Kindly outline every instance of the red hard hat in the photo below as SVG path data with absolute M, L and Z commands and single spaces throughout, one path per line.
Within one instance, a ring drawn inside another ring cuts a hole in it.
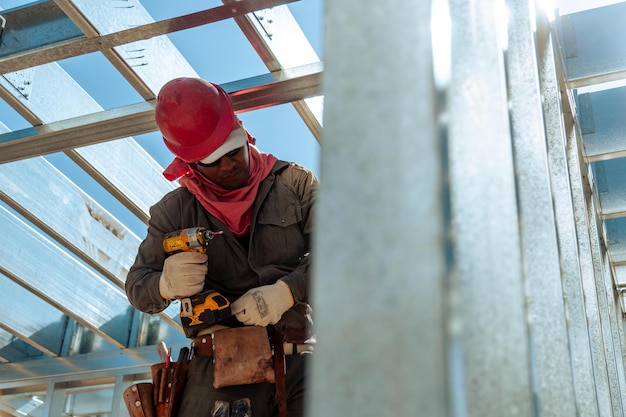
M 155 119 L 167 148 L 184 161 L 189 162 L 196 162 L 206 157 L 224 143 L 235 125 L 236 119 L 229 96 L 220 86 L 200 79 L 183 77 L 174 79 L 166 83 L 159 92 L 155 112 Z

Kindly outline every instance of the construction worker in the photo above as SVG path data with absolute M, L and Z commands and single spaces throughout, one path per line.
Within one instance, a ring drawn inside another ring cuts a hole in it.
M 165 145 L 176 157 L 163 173 L 168 180 L 179 180 L 180 187 L 169 193 L 151 208 L 146 239 L 140 245 L 136 259 L 127 276 L 126 287 L 127 296 L 134 307 L 146 313 L 159 313 L 172 302 L 209 290 L 218 291 L 230 301 L 232 317 L 201 331 L 192 343 L 192 352 L 178 413 L 178 417 L 195 417 L 216 415 L 216 405 L 245 398 L 250 400 L 253 417 L 275 416 L 279 407 L 275 383 L 261 382 L 213 388 L 214 367 L 211 349 L 201 349 L 198 344 L 233 328 L 264 327 L 270 335 L 275 331 L 312 328 L 311 309 L 308 303 L 309 292 L 310 256 L 313 210 L 318 181 L 310 170 L 259 151 L 254 145 L 255 141 L 235 114 L 228 94 L 218 85 L 195 78 L 177 78 L 166 83 L 158 94 L 155 117 Z M 289 417 L 303 416 L 306 364 L 312 350 L 311 340 L 300 340 L 295 343 L 285 343 L 286 383 L 286 399 Z M 206 253 L 182 252 L 167 256 L 162 245 L 165 234 L 192 227 L 202 227 L 220 233 L 211 240 Z

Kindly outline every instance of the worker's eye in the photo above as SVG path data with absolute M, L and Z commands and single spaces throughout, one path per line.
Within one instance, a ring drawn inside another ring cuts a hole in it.
M 230 158 L 235 157 L 243 148 L 244 147 L 240 147 L 238 148 L 233 150 L 227 153 L 223 156 L 221 157 L 217 160 L 211 163 L 203 163 L 199 161 L 195 163 L 200 166 L 209 168 L 218 166 L 220 163 L 223 157 L 226 156 Z
M 225 156 L 232 157 L 236 156 L 241 150 L 244 147 L 240 147 L 225 154 Z

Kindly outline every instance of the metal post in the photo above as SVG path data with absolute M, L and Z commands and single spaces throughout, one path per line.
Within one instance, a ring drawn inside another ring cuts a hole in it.
M 313 367 L 312 395 L 309 403 L 312 416 L 398 416 L 421 415 L 433 417 L 447 416 L 445 323 L 444 310 L 445 262 L 442 158 L 436 120 L 436 97 L 432 74 L 429 2 L 391 2 L 347 0 L 339 2 L 326 2 L 326 40 L 324 80 L 325 110 L 315 255 L 314 298 L 318 344 Z
M 535 19 L 544 20 L 547 24 L 547 19 L 540 11 L 536 17 L 532 0 L 507 0 L 508 12 L 509 43 L 506 55 L 511 124 L 518 193 L 524 276 L 533 380 L 533 387 L 537 400 L 538 413 L 543 416 L 576 415 L 572 371 L 565 316 L 556 228 L 549 172 L 544 120 L 542 109 L 539 73 L 544 71 L 546 65 L 553 69 L 554 64 L 543 62 L 538 66 L 533 24 Z M 537 42 L 542 45 L 550 40 L 548 31 L 537 32 Z M 548 97 L 553 102 L 560 103 L 558 95 Z M 556 83 L 556 74 L 552 71 L 551 84 Z M 558 156 L 564 161 L 565 153 L 563 148 Z
M 595 284 L 596 295 L 599 308 L 599 316 L 602 334 L 599 341 L 603 346 L 603 354 L 606 360 L 607 371 L 609 386 L 609 390 L 613 412 L 615 416 L 623 415 L 622 398 L 619 375 L 618 374 L 618 360 L 614 350 L 610 310 L 612 303 L 612 296 L 608 297 L 605 285 L 606 278 L 605 274 L 601 244 L 600 235 L 598 228 L 597 212 L 595 207 L 596 203 L 592 197 L 589 206 L 588 214 L 589 218 L 588 223 L 589 226 L 588 231 L 591 243 L 590 247 Z
M 591 332 L 596 326 L 593 317 L 588 324 L 588 308 L 595 310 L 594 304 L 586 305 L 581 262 L 586 257 L 580 258 L 579 239 L 576 228 L 576 219 L 581 217 L 580 212 L 585 210 L 583 185 L 579 162 L 578 146 L 572 129 L 566 136 L 564 132 L 559 99 L 558 86 L 555 82 L 555 67 L 548 68 L 547 62 L 554 65 L 551 38 L 545 39 L 539 42 L 539 57 L 546 63 L 542 65 L 542 94 L 546 95 L 544 102 L 544 114 L 548 144 L 549 167 L 551 178 L 556 222 L 558 227 L 558 241 L 560 257 L 560 264 L 568 328 L 569 346 L 572 364 L 576 406 L 581 416 L 605 416 L 599 409 L 608 409 L 608 402 L 601 394 L 597 395 L 596 390 L 603 386 L 601 381 L 598 385 L 593 374 L 606 372 L 604 366 L 598 367 L 594 366 L 601 358 L 592 359 Z
M 449 157 L 456 278 L 453 291 L 462 298 L 458 316 L 464 363 L 464 381 L 467 417 L 497 417 L 506 415 L 531 416 L 534 410 L 531 386 L 529 341 L 525 314 L 519 222 L 509 123 L 503 54 L 506 32 L 501 30 L 506 21 L 497 11 L 505 9 L 504 1 L 495 0 L 451 0 L 452 29 L 452 79 L 449 91 L 450 113 Z
M 585 310 L 585 319 L 589 334 L 589 338 L 593 368 L 594 384 L 596 389 L 597 401 L 600 417 L 613 416 L 609 389 L 607 365 L 602 344 L 602 332 L 600 320 L 600 309 L 596 292 L 593 265 L 591 254 L 591 245 L 587 213 L 588 209 L 584 192 L 584 185 L 581 175 L 578 143 L 575 135 L 572 131 L 568 138 L 567 150 L 568 158 L 568 164 L 572 189 L 572 202 L 577 238 L 578 265 L 580 269 L 583 303 Z M 589 380 L 581 379 L 577 382 L 577 394 L 581 382 Z M 586 374 L 582 374 L 583 379 Z

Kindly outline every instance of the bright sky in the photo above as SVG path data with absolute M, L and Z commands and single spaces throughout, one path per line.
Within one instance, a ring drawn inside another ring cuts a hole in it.
M 605 6 L 612 4 L 620 3 L 623 0 L 539 0 L 548 5 L 552 4 L 554 7 L 559 9 L 559 14 L 561 15 L 573 13 L 583 10 Z

